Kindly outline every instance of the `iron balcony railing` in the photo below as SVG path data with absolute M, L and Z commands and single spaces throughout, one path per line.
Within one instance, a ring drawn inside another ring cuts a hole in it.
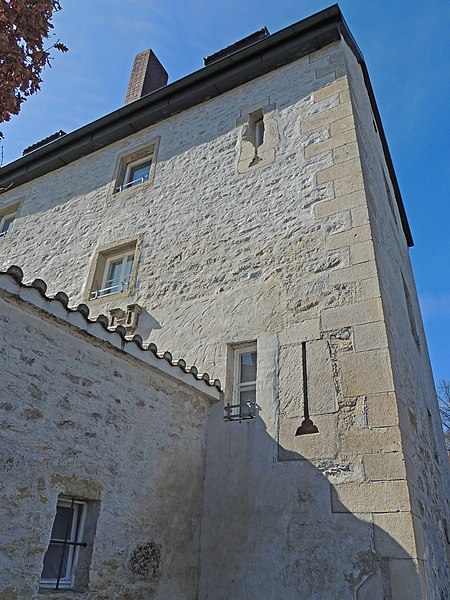
M 116 293 L 127 291 L 129 287 L 130 277 L 127 278 L 120 282 L 116 284 L 112 285 L 107 285 L 113 283 L 114 280 L 110 280 L 105 282 L 106 283 L 106 287 L 90 292 L 90 300 L 96 299 L 103 296 L 110 295 Z
M 134 185 L 141 184 L 148 180 L 149 178 L 149 174 L 146 174 L 146 175 L 123 184 L 122 184 L 116 188 L 116 191 L 119 192 L 125 189 Z

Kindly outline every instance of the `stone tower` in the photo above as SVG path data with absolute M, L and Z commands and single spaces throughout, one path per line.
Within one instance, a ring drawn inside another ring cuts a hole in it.
M 224 382 L 224 404 L 212 407 L 207 434 L 197 596 L 200 600 L 247 600 L 448 599 L 448 470 L 432 376 L 408 253 L 412 239 L 364 60 L 336 6 L 280 31 L 222 51 L 198 72 L 158 90 L 101 119 L 36 150 L 0 170 L 0 187 L 12 186 L 0 198 L 0 216 L 16 216 L 1 244 L 1 268 L 19 264 L 28 279 L 44 278 L 51 294 L 63 289 L 75 304 L 86 303 L 94 314 L 135 319 L 130 331 L 200 366 Z M 137 319 L 131 307 L 143 307 Z

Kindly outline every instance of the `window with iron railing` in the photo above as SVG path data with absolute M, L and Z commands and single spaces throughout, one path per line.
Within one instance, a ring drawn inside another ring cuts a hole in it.
M 148 157 L 128 164 L 126 168 L 122 183 L 116 187 L 116 191 L 120 191 L 144 183 L 149 180 L 152 163 L 152 159 Z
M 105 263 L 102 280 L 100 288 L 92 291 L 90 295 L 91 299 L 95 299 L 104 296 L 127 291 L 129 288 L 134 261 L 134 251 L 107 258 Z
M 231 404 L 225 405 L 225 420 L 241 420 L 254 418 L 256 414 L 256 390 L 257 368 L 257 357 L 256 344 L 252 344 L 251 346 L 235 349 L 234 356 L 233 391 Z

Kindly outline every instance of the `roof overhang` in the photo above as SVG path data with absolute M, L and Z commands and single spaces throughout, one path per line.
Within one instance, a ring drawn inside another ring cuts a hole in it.
M 0 187 L 8 189 L 24 184 L 163 120 L 201 103 L 209 100 L 276 69 L 292 62 L 340 39 L 344 39 L 353 51 L 361 67 L 394 189 L 405 235 L 409 246 L 414 245 L 382 125 L 364 59 L 348 28 L 338 6 L 334 5 L 329 8 L 286 28 L 154 92 L 74 131 L 24 156 L 0 169 Z

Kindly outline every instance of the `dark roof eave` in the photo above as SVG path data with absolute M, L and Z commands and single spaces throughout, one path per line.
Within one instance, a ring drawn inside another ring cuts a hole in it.
M 19 186 L 137 132 L 158 122 L 215 97 L 338 40 L 343 37 L 351 48 L 362 67 L 366 84 L 395 191 L 404 230 L 409 246 L 413 245 L 411 234 L 381 122 L 363 57 L 350 32 L 337 4 L 265 38 L 246 48 L 222 59 L 119 109 L 18 159 L 0 169 L 0 187 L 7 188 Z

